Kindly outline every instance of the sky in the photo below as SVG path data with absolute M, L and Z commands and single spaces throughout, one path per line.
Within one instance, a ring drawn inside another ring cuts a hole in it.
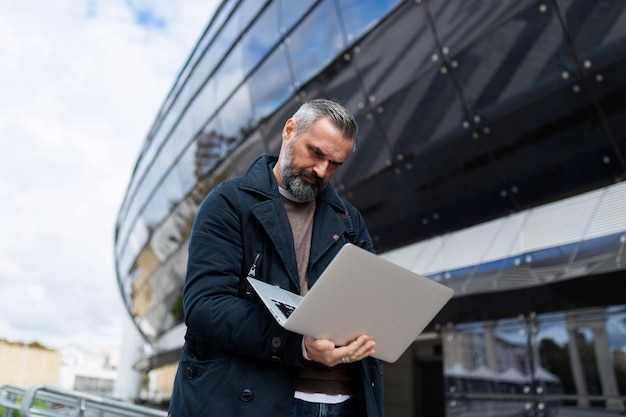
M 113 250 L 115 220 L 136 160 L 147 133 L 176 77 L 208 22 L 216 1 L 184 0 L 0 0 L 0 339 L 25 342 L 38 342 L 50 347 L 116 348 L 121 345 L 124 324 L 129 320 L 116 283 Z

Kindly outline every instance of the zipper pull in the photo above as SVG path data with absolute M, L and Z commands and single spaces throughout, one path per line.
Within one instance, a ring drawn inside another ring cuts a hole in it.
M 259 259 L 260 254 L 259 252 L 256 256 L 252 266 L 251 267 L 246 277 L 255 278 L 256 272 L 256 268 L 258 259 Z

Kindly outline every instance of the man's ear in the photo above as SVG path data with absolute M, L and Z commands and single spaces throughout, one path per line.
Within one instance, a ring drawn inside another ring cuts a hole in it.
M 286 122 L 283 128 L 282 135 L 283 140 L 286 141 L 290 140 L 295 134 L 297 127 L 296 122 L 293 118 L 289 118 Z

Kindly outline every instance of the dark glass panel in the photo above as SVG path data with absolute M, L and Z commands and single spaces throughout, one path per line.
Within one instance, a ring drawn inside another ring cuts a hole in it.
M 304 85 L 323 68 L 333 60 L 339 52 L 345 48 L 345 41 L 340 28 L 336 11 L 332 0 L 326 0 L 319 4 L 289 36 L 286 41 L 297 87 Z
M 422 6 L 411 2 L 403 5 L 378 27 L 368 34 L 356 48 L 359 52 L 354 55 L 367 92 L 368 103 L 390 146 L 389 167 L 379 162 L 380 174 L 370 178 L 367 184 L 356 184 L 351 190 L 355 204 L 364 211 L 371 231 L 379 237 L 378 250 L 384 250 L 394 239 L 396 244 L 436 233 L 439 228 L 456 229 L 467 225 L 475 214 L 483 219 L 493 215 L 494 210 L 509 209 L 508 202 L 493 197 L 492 185 L 501 183 L 502 179 L 495 170 L 481 142 L 473 138 L 471 130 L 463 128 L 463 123 L 468 117 L 448 67 L 443 63 Z M 459 213 L 457 203 L 464 207 L 463 213 Z
M 566 28 L 572 40 L 578 56 L 582 60 L 586 58 L 594 59 L 600 55 L 612 59 L 608 56 L 611 51 L 619 55 L 613 58 L 623 57 L 626 52 L 625 46 L 626 38 L 626 3 L 622 1 L 595 1 L 589 2 L 569 0 L 557 0 L 561 14 L 565 20 Z
M 612 182 L 619 171 L 603 162 L 603 158 L 616 159 L 602 120 L 591 100 L 586 85 L 579 79 L 576 63 L 570 53 L 557 12 L 549 2 L 528 9 L 493 27 L 486 35 L 459 54 L 449 56 L 453 76 L 461 88 L 472 118 L 468 122 L 474 134 L 483 141 L 503 180 L 500 192 L 507 194 L 516 210 L 576 194 Z M 434 27 L 440 28 L 437 20 Z
M 471 0 L 460 3 L 453 0 L 430 0 L 424 3 L 435 24 L 437 34 L 442 46 L 448 53 L 457 54 L 473 43 L 477 41 L 490 32 L 501 23 L 524 9 L 540 10 L 544 2 L 538 2 L 534 0 Z
M 374 111 L 361 112 L 355 115 L 359 128 L 359 133 L 357 143 L 357 151 L 344 162 L 343 166 L 338 169 L 334 177 L 334 183 L 337 184 L 338 190 L 348 197 L 349 201 L 352 197 L 351 192 L 353 188 L 354 184 L 365 183 L 370 178 L 389 168 L 391 164 L 389 148 L 385 142 L 385 138 L 384 134 L 376 123 L 372 113 Z M 374 204 L 385 198 L 386 193 L 370 193 L 369 199 Z
M 378 116 L 392 144 L 402 137 L 400 130 L 409 122 L 409 133 L 407 140 L 412 141 L 416 137 L 426 139 L 431 133 L 423 130 L 414 131 L 416 127 L 428 125 L 428 121 L 439 118 L 435 111 L 441 109 L 435 103 L 450 99 L 455 100 L 452 83 L 445 82 L 445 87 L 437 85 L 430 88 L 431 82 L 421 75 L 430 68 L 428 78 L 444 79 L 437 75 L 439 64 L 432 62 L 431 57 L 437 52 L 434 38 L 429 29 L 422 7 L 413 3 L 407 3 L 391 16 L 385 23 L 368 34 L 358 46 L 354 58 L 364 83 L 368 98 L 368 104 L 377 107 L 382 105 L 384 113 Z M 421 106 L 418 113 L 419 117 L 413 117 L 416 104 Z M 444 94 L 444 89 L 453 95 Z
M 626 117 L 623 110 L 626 106 L 626 71 L 624 71 L 624 62 L 626 58 L 626 2 L 598 1 L 594 2 L 568 1 L 558 0 L 560 12 L 565 21 L 565 27 L 573 43 L 579 68 L 584 75 L 582 83 L 589 89 L 589 93 L 600 114 L 601 121 L 606 124 L 607 135 L 612 148 L 602 156 L 607 174 L 619 178 L 626 178 Z
M 278 155 L 282 142 L 282 130 L 287 119 L 291 118 L 305 99 L 298 96 L 288 101 L 285 105 L 279 108 L 277 112 L 273 113 L 270 118 L 264 121 L 260 128 L 265 149 L 268 154 Z M 316 97 L 316 95 L 306 96 L 306 100 Z
M 292 93 L 291 89 L 292 83 L 284 48 L 281 44 L 246 81 L 253 101 L 254 115 L 256 120 L 263 120 L 279 108 Z
M 354 51 L 349 51 L 338 57 L 322 72 L 316 76 L 315 84 L 320 87 L 316 94 L 322 94 L 339 102 L 355 115 L 360 112 L 366 111 L 369 106 L 363 87 L 361 78 L 353 59 L 355 55 Z M 307 85 L 305 90 L 310 94 L 318 88 Z
M 402 2 L 402 0 L 342 0 L 337 2 L 340 12 L 341 19 L 346 32 L 347 40 L 351 43 L 358 40 L 362 35 L 366 33 L 396 6 Z
M 449 60 L 454 62 L 453 73 L 461 86 L 472 115 L 479 115 L 495 107 L 500 107 L 507 102 L 513 105 L 526 95 L 534 91 L 538 92 L 548 89 L 558 89 L 565 76 L 564 71 L 573 76 L 575 65 L 567 51 L 558 19 L 551 7 L 545 6 L 545 9 L 534 7 L 494 27 L 483 37 L 461 53 L 452 55 Z M 439 31 L 439 22 L 435 20 L 435 26 Z
M 316 83 L 320 85 L 323 95 L 338 101 L 356 116 L 359 129 L 357 140 L 357 152 L 349 157 L 333 178 L 334 183 L 338 185 L 340 191 L 349 190 L 353 184 L 362 182 L 390 165 L 390 150 L 383 133 L 378 127 L 374 118 L 375 108 L 370 108 L 368 100 L 364 93 L 360 77 L 353 59 L 353 52 L 344 54 L 337 59 L 322 73 L 316 79 Z

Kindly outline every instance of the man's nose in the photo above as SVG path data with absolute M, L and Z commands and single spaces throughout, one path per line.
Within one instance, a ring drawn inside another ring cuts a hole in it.
M 315 164 L 314 169 L 313 168 L 315 174 L 321 179 L 325 179 L 327 174 L 330 172 L 330 162 L 326 160 L 320 160 Z

